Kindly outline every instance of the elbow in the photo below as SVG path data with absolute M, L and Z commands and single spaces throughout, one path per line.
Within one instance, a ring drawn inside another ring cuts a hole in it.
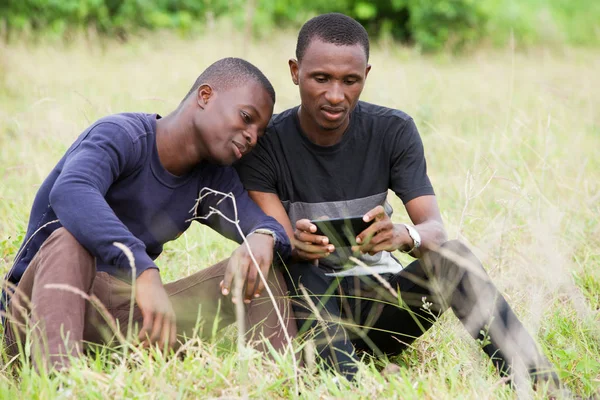
M 69 201 L 73 198 L 75 194 L 73 190 L 67 187 L 59 181 L 55 182 L 48 195 L 48 200 L 50 206 L 58 216 L 61 211 L 64 205 L 65 201 Z
M 53 208 L 51 209 L 55 209 L 57 204 L 59 203 L 58 199 L 59 199 L 61 191 L 60 185 L 59 185 L 55 183 L 50 191 L 49 196 L 49 205 Z

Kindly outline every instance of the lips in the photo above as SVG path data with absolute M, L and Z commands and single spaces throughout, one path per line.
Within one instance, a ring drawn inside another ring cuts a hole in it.
M 240 159 L 247 151 L 247 147 L 243 145 L 235 140 L 231 141 L 233 142 L 234 146 L 233 145 L 235 155 L 237 159 Z
M 345 112 L 345 108 L 339 107 L 322 106 L 321 111 L 324 116 L 327 120 L 333 121 L 337 121 L 343 117 Z

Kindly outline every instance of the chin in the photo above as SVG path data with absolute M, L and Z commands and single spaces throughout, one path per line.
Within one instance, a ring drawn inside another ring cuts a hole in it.
M 333 131 L 339 129 L 344 123 L 344 121 L 343 121 L 339 123 L 334 123 L 327 121 L 319 125 L 322 130 L 329 131 Z

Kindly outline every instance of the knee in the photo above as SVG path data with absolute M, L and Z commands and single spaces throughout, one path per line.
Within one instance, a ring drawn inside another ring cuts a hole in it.
M 482 267 L 480 262 L 478 259 L 465 243 L 459 240 L 453 240 L 443 243 L 441 246 L 442 251 L 441 252 L 443 257 L 448 260 L 453 262 L 450 263 L 458 266 L 469 267 L 467 266 L 476 267 Z
M 486 274 L 480 261 L 468 247 L 466 244 L 459 240 L 452 240 L 446 242 L 441 245 L 439 250 L 431 252 L 426 258 L 430 262 L 426 262 L 435 273 L 447 276 L 466 276 L 470 273 L 481 274 Z
M 483 281 L 488 282 L 489 278 L 482 263 L 468 247 L 462 242 L 458 240 L 453 240 L 445 243 L 441 246 L 442 250 L 442 258 L 445 260 L 444 265 L 444 269 L 448 271 L 449 274 L 462 281 L 468 278 L 470 282 L 475 280 L 479 282 Z
M 440 246 L 440 247 L 445 250 L 453 253 L 459 255 L 468 255 L 473 253 L 471 251 L 462 241 L 458 240 L 450 240 L 445 242 Z
M 51 259 L 53 255 L 60 257 L 61 263 L 55 263 L 71 269 L 72 264 L 77 264 L 79 270 L 88 270 L 95 273 L 95 257 L 66 229 L 62 227 L 53 232 L 50 236 L 44 243 L 39 250 L 47 253 L 44 258 Z

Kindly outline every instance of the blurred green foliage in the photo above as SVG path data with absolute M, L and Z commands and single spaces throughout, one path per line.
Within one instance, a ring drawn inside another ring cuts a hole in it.
M 93 28 L 100 33 L 125 39 L 127 34 L 143 29 L 176 29 L 184 33 L 206 26 L 207 20 L 224 17 L 232 19 L 240 29 L 246 28 L 247 14 L 252 14 L 252 29 L 255 34 L 265 36 L 275 27 L 280 26 L 297 28 L 309 18 L 320 13 L 336 11 L 350 15 L 364 24 L 372 35 L 389 37 L 417 46 L 426 51 L 446 49 L 457 50 L 485 41 L 503 45 L 514 38 L 518 44 L 559 43 L 582 45 L 600 43 L 600 2 L 581 0 L 317 0 L 3 0 L 0 4 L 0 19 L 6 40 L 19 33 L 51 32 L 60 35 L 73 30 Z

